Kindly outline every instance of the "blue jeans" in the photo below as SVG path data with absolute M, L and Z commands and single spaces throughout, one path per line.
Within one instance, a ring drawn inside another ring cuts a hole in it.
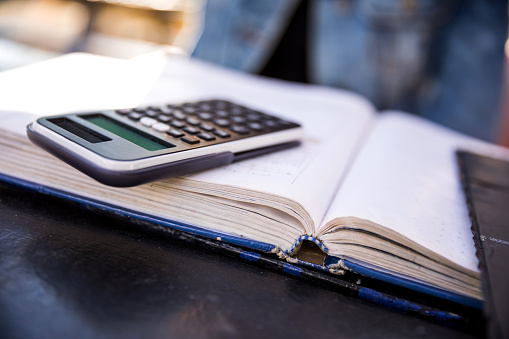
M 308 61 L 309 77 L 314 83 L 348 89 L 360 93 L 373 102 L 378 109 L 401 109 L 415 113 L 467 134 L 492 141 L 497 127 L 507 24 L 507 0 L 476 0 L 452 1 L 430 0 L 397 1 L 381 0 L 310 0 L 308 11 Z M 255 73 L 262 69 L 277 45 L 299 1 L 295 0 L 208 0 L 204 32 L 193 55 L 229 67 Z

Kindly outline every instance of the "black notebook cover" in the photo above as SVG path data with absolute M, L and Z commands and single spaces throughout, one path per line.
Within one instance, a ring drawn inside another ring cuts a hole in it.
M 479 259 L 485 302 L 484 310 L 487 321 L 487 328 L 489 336 L 493 338 L 509 338 L 509 209 L 509 162 L 466 152 L 457 152 L 465 191 L 472 221 L 472 229 Z

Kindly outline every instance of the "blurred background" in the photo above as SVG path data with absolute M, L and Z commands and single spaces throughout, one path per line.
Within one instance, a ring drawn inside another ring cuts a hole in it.
M 188 54 L 194 49 L 202 28 L 204 5 L 205 0 L 0 0 L 0 71 L 42 60 L 66 53 L 78 51 L 123 58 L 130 58 L 166 46 L 172 46 L 180 48 Z
M 507 36 L 507 0 L 453 0 L 446 2 L 434 0 L 177 0 L 0 0 L 0 72 L 71 52 L 85 52 L 114 57 L 129 58 L 162 48 L 176 48 L 189 55 L 240 70 L 293 81 L 308 82 L 347 89 L 360 93 L 372 101 L 379 110 L 398 109 L 412 112 L 469 135 L 509 146 L 509 87 L 507 65 L 509 49 L 503 46 Z

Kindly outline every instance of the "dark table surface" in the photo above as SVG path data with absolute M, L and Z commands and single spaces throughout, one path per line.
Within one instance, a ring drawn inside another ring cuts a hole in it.
M 171 337 L 188 338 L 253 338 L 389 337 L 456 338 L 471 337 L 472 333 L 451 328 L 365 302 L 323 287 L 250 264 L 176 239 L 157 232 L 150 232 L 127 222 L 93 212 L 47 196 L 30 193 L 0 185 L 0 337 L 5 338 L 166 338 Z

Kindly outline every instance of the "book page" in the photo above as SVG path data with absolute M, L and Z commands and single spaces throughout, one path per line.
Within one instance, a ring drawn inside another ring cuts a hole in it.
M 375 111 L 370 103 L 356 94 L 317 86 L 297 84 L 264 78 L 224 69 L 202 62 L 172 58 L 159 82 L 144 102 L 148 104 L 191 101 L 216 98 L 229 100 L 239 104 L 300 123 L 305 127 L 305 138 L 299 147 L 243 161 L 217 169 L 189 176 L 187 178 L 223 185 L 235 186 L 282 196 L 296 201 L 307 209 L 316 226 L 322 219 L 350 161 L 370 126 Z
M 460 181 L 460 176 L 455 152 L 458 148 L 476 150 L 485 154 L 503 155 L 507 156 L 509 152 L 488 144 L 449 130 L 417 117 L 400 113 L 383 113 L 359 157 L 353 165 L 327 215 L 324 223 L 338 217 L 352 216 L 368 220 L 393 230 L 438 254 L 472 271 L 478 271 L 478 261 L 476 257 L 467 205 Z

